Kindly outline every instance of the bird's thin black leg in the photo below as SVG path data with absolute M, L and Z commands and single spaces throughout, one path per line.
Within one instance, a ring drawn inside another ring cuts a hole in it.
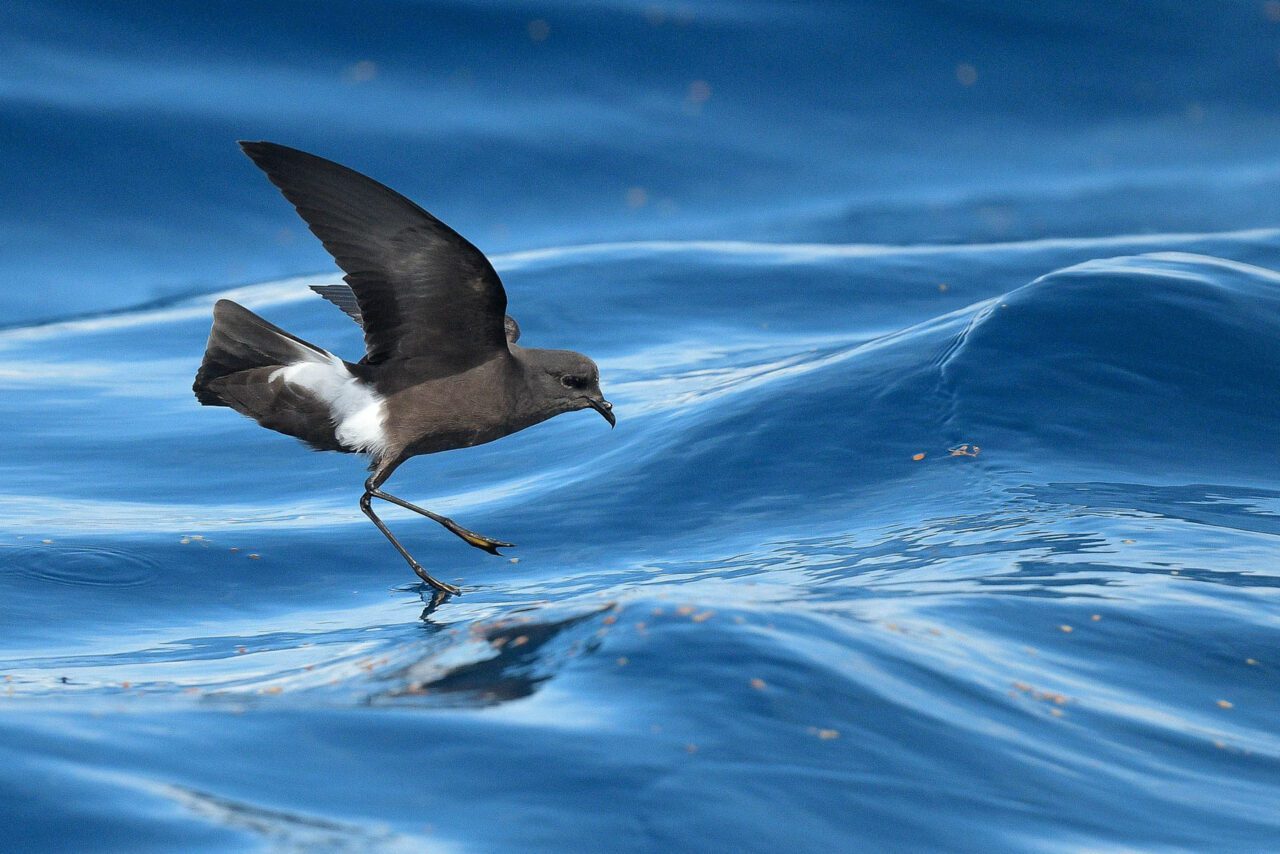
M 398 497 L 382 491 L 373 485 L 373 477 L 366 484 L 366 493 L 422 515 L 438 523 L 470 545 L 495 555 L 499 555 L 498 547 L 514 547 L 513 543 L 492 539 L 462 527 L 453 520 L 412 504 Z
M 407 551 L 374 512 L 371 506 L 372 491 L 365 491 L 360 500 L 360 507 L 364 514 L 369 518 L 409 564 L 417 576 L 437 591 L 453 594 L 460 594 L 460 589 L 454 586 L 438 580 L 431 576 Z

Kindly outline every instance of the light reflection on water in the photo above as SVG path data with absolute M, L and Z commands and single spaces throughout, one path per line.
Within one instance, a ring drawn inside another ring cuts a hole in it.
M 1276 538 L 1280 528 L 1273 390 L 1280 382 L 1274 23 L 1260 6 L 1159 8 L 765 4 L 616 4 L 531 10 L 511 4 L 364 4 L 358 23 L 342 5 L 244 7 L 223 17 L 180 4 L 162 12 L 124 2 L 112 8 L 21 7 L 0 33 L 14 72 L 0 82 L 10 194 L 0 204 L 0 273 L 8 283 L 0 357 L 0 820 L 23 850 L 337 850 L 1268 850 L 1280 832 Z M 356 509 L 362 460 L 308 451 L 227 411 L 198 408 L 188 391 L 216 298 L 231 298 L 350 359 L 360 354 L 360 330 L 306 288 L 339 280 L 320 248 L 231 144 L 239 137 L 276 139 L 336 157 L 407 191 L 491 253 L 530 346 L 572 347 L 597 359 L 620 422 L 611 432 L 589 413 L 560 418 L 492 445 L 413 461 L 392 480 L 398 494 L 521 546 L 493 559 L 394 509 L 387 520 L 426 565 L 467 593 L 433 602 Z

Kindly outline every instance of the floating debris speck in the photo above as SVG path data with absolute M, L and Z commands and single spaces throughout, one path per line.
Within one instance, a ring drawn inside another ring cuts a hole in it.
M 347 67 L 344 71 L 343 76 L 347 82 L 355 84 L 367 83 L 376 78 L 378 74 L 378 67 L 376 63 L 370 60 L 362 60 Z
M 1059 706 L 1064 706 L 1071 702 L 1071 698 L 1059 692 L 1038 690 L 1027 683 L 1019 681 L 1012 683 L 1010 696 L 1025 695 L 1033 699 Z
M 684 112 L 689 115 L 698 115 L 711 96 L 711 87 L 705 80 L 693 80 L 688 86 L 683 105 Z
M 543 19 L 536 19 L 530 21 L 527 25 L 527 32 L 530 39 L 535 42 L 543 42 L 549 37 L 551 30 L 549 23 Z

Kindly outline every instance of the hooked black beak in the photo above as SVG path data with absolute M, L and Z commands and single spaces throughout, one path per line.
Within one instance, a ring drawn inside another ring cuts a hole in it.
M 598 412 L 610 424 L 611 428 L 616 426 L 616 418 L 612 410 L 612 404 L 603 398 L 599 399 L 587 398 L 588 405 Z

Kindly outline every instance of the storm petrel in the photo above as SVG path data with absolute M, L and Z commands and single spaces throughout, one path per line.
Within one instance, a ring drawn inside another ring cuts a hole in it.
M 475 246 L 416 204 L 374 180 L 329 160 L 269 142 L 240 142 L 242 149 L 280 190 L 343 270 L 346 283 L 312 287 L 363 327 L 367 353 L 355 364 L 286 332 L 232 301 L 220 300 L 214 306 L 212 332 L 192 390 L 201 404 L 229 407 L 268 428 L 295 437 L 316 449 L 369 455 L 371 472 L 358 505 L 423 581 L 442 593 L 458 593 L 458 588 L 434 578 L 405 549 L 371 507 L 376 497 L 434 520 L 471 545 L 494 554 L 512 544 L 477 534 L 444 517 L 380 490 L 396 468 L 411 457 L 491 442 L 563 413 L 592 408 L 614 426 L 613 406 L 601 395 L 597 365 L 585 355 L 569 351 L 518 347 L 519 327 L 506 313 L 507 300 L 503 285 L 489 261 Z

